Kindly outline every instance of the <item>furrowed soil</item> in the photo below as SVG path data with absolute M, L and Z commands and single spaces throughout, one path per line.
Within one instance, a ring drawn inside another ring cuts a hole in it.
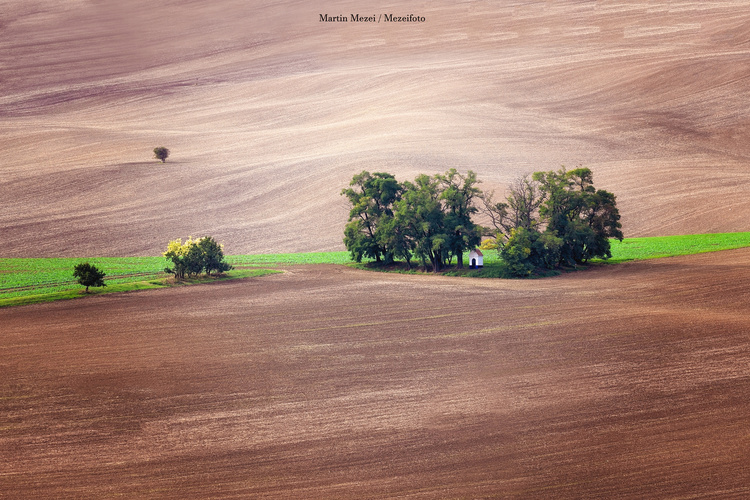
M 749 453 L 750 250 L 737 251 L 609 266 L 538 281 L 481 280 L 380 274 L 334 266 L 289 267 L 284 275 L 154 291 L 135 292 L 0 310 L 0 498 L 639 498 L 750 497 Z M 228 255 L 339 250 L 349 208 L 339 193 L 360 170 L 387 171 L 406 181 L 419 174 L 471 169 L 498 198 L 519 174 L 581 165 L 592 168 L 596 187 L 615 192 L 626 237 L 749 230 L 750 124 L 750 7 L 745 0 L 697 1 L 413 2 L 300 1 L 12 0 L 0 3 L 0 257 L 158 256 L 171 238 L 213 235 Z M 425 23 L 320 22 L 321 14 L 349 17 L 352 13 L 425 16 Z M 173 151 L 164 165 L 151 157 L 157 145 Z
M 205 2 L 155 0 L 99 1 L 9 0 L 0 5 L 0 225 L 3 257 L 159 255 L 169 239 L 210 234 L 225 243 L 228 254 L 343 250 L 342 235 L 349 208 L 340 193 L 355 173 L 387 171 L 404 180 L 453 168 L 475 171 L 485 190 L 495 190 L 501 198 L 509 181 L 528 172 L 583 165 L 592 168 L 596 187 L 615 192 L 627 237 L 750 230 L 750 197 L 740 195 L 748 184 L 750 73 L 750 5 L 745 0 L 492 2 L 488 1 L 372 2 L 333 0 L 325 2 L 224 0 Z M 421 23 L 320 22 L 321 14 L 349 18 L 356 13 L 424 16 Z M 152 158 L 154 146 L 166 146 L 173 152 L 164 165 Z
M 338 266 L 292 266 L 280 275 L 158 291 L 136 292 L 0 310 L 2 360 L 0 379 L 0 496 L 7 498 L 618 498 L 744 498 L 750 495 L 748 414 L 750 410 L 750 249 L 599 267 L 550 279 L 531 281 L 472 279 L 374 273 Z

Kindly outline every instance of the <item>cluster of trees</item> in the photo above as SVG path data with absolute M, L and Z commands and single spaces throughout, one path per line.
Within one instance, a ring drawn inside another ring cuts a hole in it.
M 172 264 L 172 268 L 165 268 L 165 272 L 181 279 L 205 272 L 207 276 L 213 273 L 220 273 L 233 269 L 230 265 L 224 262 L 224 255 L 222 246 L 211 237 L 208 236 L 193 240 L 191 236 L 184 244 L 180 238 L 169 242 L 167 249 L 163 254 Z M 75 265 L 73 275 L 81 285 L 86 286 L 85 293 L 89 293 L 89 287 L 102 287 L 107 285 L 104 281 L 105 273 L 90 263 L 86 262 Z
M 359 262 L 365 257 L 388 263 L 402 258 L 410 269 L 412 256 L 419 258 L 426 269 L 428 261 L 436 273 L 456 257 L 458 269 L 462 267 L 463 253 L 479 244 L 483 235 L 493 238 L 510 273 L 517 276 L 529 276 L 535 269 L 577 265 L 596 257 L 611 258 L 609 238 L 623 239 L 615 197 L 611 192 L 594 189 L 592 172 L 587 167 L 567 171 L 564 167 L 558 171 L 540 172 L 518 179 L 511 185 L 505 201 L 495 202 L 492 193 L 484 193 L 476 186 L 479 182 L 473 172 L 463 175 L 452 169 L 445 173 L 432 176 L 420 175 L 412 182 L 399 183 L 392 174 L 363 172 L 354 176 L 349 188 L 342 191 L 352 205 L 345 231 L 344 243 L 354 259 Z M 489 222 L 489 227 L 478 226 L 471 218 L 481 212 Z
M 170 241 L 164 256 L 171 261 L 172 267 L 165 268 L 165 272 L 173 275 L 177 278 L 182 279 L 186 277 L 195 276 L 203 272 L 210 276 L 212 272 L 219 273 L 233 269 L 224 261 L 223 247 L 211 237 L 209 236 L 193 240 L 191 236 L 184 244 L 181 239 Z
M 345 231 L 344 243 L 354 259 L 359 263 L 364 256 L 379 262 L 389 263 L 402 258 L 410 269 L 412 265 L 412 257 L 416 256 L 425 268 L 429 265 L 436 273 L 450 263 L 455 256 L 461 268 L 463 252 L 478 245 L 481 240 L 481 228 L 472 221 L 472 216 L 478 211 L 474 199 L 482 193 L 476 186 L 478 182 L 473 172 L 463 175 L 452 169 L 445 173 L 432 176 L 421 174 L 412 182 L 398 182 L 392 174 L 363 172 L 354 176 L 349 188 L 342 191 L 352 205 Z
M 484 212 L 489 215 L 502 257 L 512 275 L 528 276 L 537 268 L 552 269 L 563 266 L 576 266 L 596 257 L 607 259 L 611 257 L 610 238 L 623 239 L 615 195 L 607 191 L 594 189 L 593 174 L 589 168 L 578 168 L 568 171 L 564 168 L 557 171 L 538 172 L 514 181 L 505 202 L 493 203 L 491 193 L 482 197 Z

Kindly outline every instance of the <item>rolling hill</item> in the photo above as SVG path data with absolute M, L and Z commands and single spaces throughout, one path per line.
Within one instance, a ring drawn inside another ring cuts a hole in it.
M 361 170 L 393 172 L 400 180 L 453 168 L 476 171 L 485 188 L 502 192 L 509 181 L 524 173 L 582 164 L 594 170 L 596 186 L 616 193 L 626 236 L 749 230 L 750 198 L 743 195 L 750 178 L 747 104 L 750 91 L 750 7 L 743 1 L 619 2 L 615 1 L 367 3 L 340 0 L 325 3 L 221 0 L 212 3 L 167 0 L 116 2 L 13 1 L 0 5 L 0 174 L 2 179 L 0 225 L 4 257 L 157 255 L 171 238 L 210 234 L 225 243 L 227 254 L 340 250 L 348 208 L 339 191 Z M 425 22 L 321 22 L 320 14 L 349 15 L 423 15 Z M 152 148 L 163 145 L 173 152 L 165 165 L 152 158 Z

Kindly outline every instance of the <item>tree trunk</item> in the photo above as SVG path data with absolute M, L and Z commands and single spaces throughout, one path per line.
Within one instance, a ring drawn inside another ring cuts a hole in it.
M 457 257 L 457 269 L 463 269 L 463 254 L 461 250 L 459 250 L 456 255 Z

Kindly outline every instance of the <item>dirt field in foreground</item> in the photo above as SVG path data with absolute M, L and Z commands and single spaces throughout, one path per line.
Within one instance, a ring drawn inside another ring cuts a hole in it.
M 337 266 L 290 267 L 284 275 L 159 291 L 148 291 L 0 310 L 2 360 L 0 366 L 0 496 L 4 498 L 264 498 L 657 498 L 746 497 L 750 495 L 748 415 L 750 411 L 750 249 L 600 268 L 540 281 L 480 280 L 370 273 Z

